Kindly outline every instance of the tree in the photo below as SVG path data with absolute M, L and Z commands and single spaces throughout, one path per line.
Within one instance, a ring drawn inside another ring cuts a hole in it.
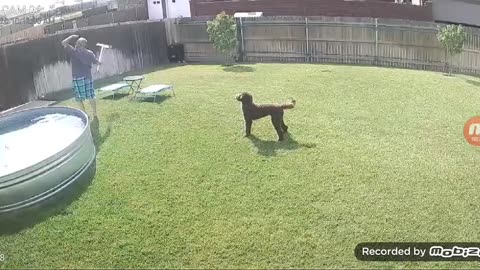
M 456 25 L 448 25 L 445 27 L 439 28 L 438 32 L 437 37 L 442 46 L 446 51 L 446 53 L 450 55 L 450 59 L 455 55 L 461 53 L 463 49 L 463 45 L 466 39 L 466 33 L 462 26 Z M 451 71 L 449 65 L 449 61 L 447 58 L 447 68 L 450 75 Z
M 215 48 L 226 56 L 226 65 L 229 65 L 233 59 L 236 53 L 237 41 L 237 31 L 234 17 L 226 14 L 227 13 L 223 12 L 218 14 L 214 20 L 207 23 L 207 31 L 209 35 L 209 39 L 213 42 Z

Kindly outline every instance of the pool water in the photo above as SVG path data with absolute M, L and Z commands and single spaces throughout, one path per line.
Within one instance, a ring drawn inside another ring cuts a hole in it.
M 0 135 L 0 177 L 29 167 L 56 154 L 74 142 L 82 133 L 85 127 L 85 124 L 80 117 L 58 113 L 56 114 L 48 114 L 31 120 L 28 125 L 12 130 Z

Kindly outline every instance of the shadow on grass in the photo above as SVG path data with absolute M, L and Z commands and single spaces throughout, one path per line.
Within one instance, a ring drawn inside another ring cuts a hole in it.
M 284 141 L 268 141 L 260 139 L 256 136 L 252 135 L 248 137 L 249 139 L 257 149 L 257 153 L 264 156 L 272 157 L 277 155 L 277 150 L 284 150 L 291 151 L 302 148 L 315 148 L 317 144 L 311 143 L 300 143 L 294 139 L 292 135 L 286 132 Z
M 98 118 L 94 118 L 90 123 L 90 127 L 97 153 L 100 152 L 101 145 L 110 137 L 113 122 L 114 122 L 119 119 L 119 115 L 118 113 L 114 113 L 114 114 L 109 115 L 106 120 L 106 124 L 107 126 L 106 130 L 103 135 L 100 132 L 100 122 Z
M 167 63 L 169 64 L 165 64 L 157 66 L 148 67 L 144 69 L 135 71 L 131 71 L 121 75 L 121 78 L 128 76 L 135 76 L 146 75 L 150 73 L 152 73 L 163 70 L 173 69 L 190 65 L 187 63 Z
M 139 96 L 134 99 L 132 99 L 132 102 L 140 102 L 151 103 L 155 103 L 159 104 L 171 98 L 173 98 L 173 96 L 169 95 L 160 95 L 155 98 L 155 102 L 154 99 L 154 97 L 150 97 L 150 96 L 145 97 Z
M 460 73 L 454 74 L 443 73 L 442 75 L 445 77 L 450 78 L 456 78 L 461 79 L 467 83 L 474 86 L 479 87 L 480 87 L 480 77 L 477 75 L 467 75 L 470 77 L 466 77 L 464 74 L 458 74 Z M 467 78 L 473 78 L 471 77 L 475 78 L 473 80 Z
M 449 77 L 453 77 L 461 79 L 467 83 L 476 87 L 480 87 L 480 77 L 477 75 L 468 75 L 468 77 L 463 75 L 464 74 L 451 74 L 453 75 L 444 74 L 444 76 Z M 472 78 L 474 79 L 471 79 Z
M 480 81 L 470 80 L 466 80 L 467 83 L 477 87 L 480 87 Z
M 83 193 L 85 192 L 92 181 L 96 173 L 96 163 L 94 160 L 75 181 L 62 189 L 59 193 L 31 207 L 17 211 L 13 213 L 3 214 L 0 215 L 0 235 L 9 235 L 16 234 L 26 229 L 34 227 L 35 225 L 44 221 L 54 216 L 59 215 L 65 216 L 71 214 L 71 213 L 65 209 L 72 203 L 80 198 Z
M 228 66 L 223 68 L 223 70 L 226 72 L 245 73 L 246 72 L 254 72 L 255 70 L 254 68 L 245 66 Z
M 124 98 L 129 96 L 129 94 L 127 93 L 116 93 L 115 95 L 111 94 L 106 95 L 101 97 L 102 100 L 106 100 L 117 101 Z
M 163 70 L 167 70 L 171 69 L 180 68 L 190 64 L 184 63 L 178 63 L 172 64 L 163 64 L 161 65 L 148 67 L 144 69 L 133 71 L 131 71 L 121 74 L 114 75 L 110 77 L 101 79 L 95 79 L 94 83 L 95 89 L 99 89 L 108 85 L 116 83 L 123 81 L 123 78 L 128 76 L 147 75 L 151 73 Z M 47 94 L 39 99 L 42 100 L 55 101 L 58 103 L 73 98 L 73 93 L 71 88 L 67 88 Z M 101 98 L 104 99 L 104 97 Z

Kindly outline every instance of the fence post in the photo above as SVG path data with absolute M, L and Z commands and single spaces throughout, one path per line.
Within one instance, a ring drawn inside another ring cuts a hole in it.
M 378 65 L 378 47 L 379 43 L 378 36 L 378 18 L 375 18 L 375 50 L 374 65 Z
M 306 62 L 311 62 L 310 54 L 309 41 L 309 31 L 308 18 L 305 18 L 305 27 L 306 43 Z
M 114 13 L 112 12 L 111 11 L 112 24 L 115 23 Z
M 240 27 L 241 41 L 241 61 L 245 61 L 245 42 L 244 37 L 243 24 L 243 20 L 241 16 L 239 19 L 240 23 Z

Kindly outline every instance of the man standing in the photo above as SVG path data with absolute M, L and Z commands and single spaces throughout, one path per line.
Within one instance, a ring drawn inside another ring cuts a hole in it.
M 96 102 L 92 76 L 91 71 L 93 64 L 101 64 L 93 52 L 87 49 L 87 41 L 85 38 L 81 38 L 77 35 L 72 35 L 62 41 L 62 44 L 70 58 L 72 66 L 73 88 L 75 99 L 78 103 L 81 109 L 85 111 L 83 101 L 87 99 L 89 101 L 93 111 L 93 117 L 97 118 Z M 75 47 L 69 44 L 74 39 L 78 39 L 76 42 Z

